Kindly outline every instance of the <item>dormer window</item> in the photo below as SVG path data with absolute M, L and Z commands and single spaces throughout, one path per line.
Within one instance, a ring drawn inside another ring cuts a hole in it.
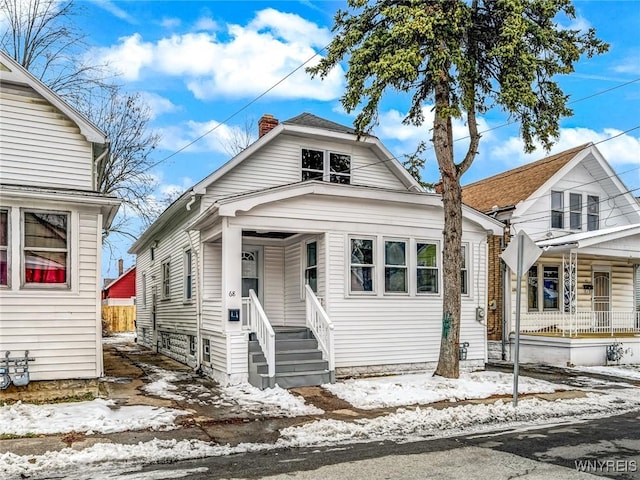
M 316 180 L 327 181 L 333 183 L 350 184 L 351 174 L 351 160 L 350 155 L 327 151 L 310 149 L 302 149 L 302 159 L 301 163 L 302 181 L 311 180 Z

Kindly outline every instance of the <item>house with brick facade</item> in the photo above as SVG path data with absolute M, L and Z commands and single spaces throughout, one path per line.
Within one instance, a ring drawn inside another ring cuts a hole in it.
M 434 367 L 438 359 L 442 326 L 442 233 L 444 222 L 441 195 L 425 192 L 375 136 L 358 136 L 354 129 L 305 113 L 283 122 L 266 115 L 259 122 L 260 134 L 257 141 L 180 196 L 129 249 L 136 257 L 138 342 L 205 372 L 222 383 L 250 382 L 261 388 L 277 384 L 283 387 L 326 383 L 340 376 L 421 371 Z M 466 206 L 463 210 L 463 281 L 461 339 L 464 345 L 462 368 L 483 367 L 486 359 L 486 331 L 482 313 L 487 303 L 487 238 L 502 233 L 502 223 Z
M 463 187 L 463 202 L 503 222 L 505 226 L 505 236 L 500 247 L 505 248 L 509 237 L 523 230 L 544 252 L 526 274 L 522 283 L 520 321 L 520 360 L 562 365 L 600 365 L 610 362 L 636 362 L 640 352 L 640 207 L 633 194 L 624 184 L 595 145 L 586 144 L 473 183 Z M 516 275 L 500 264 L 498 247 L 490 255 L 489 278 L 494 292 L 503 291 L 502 305 L 497 302 L 494 316 L 488 326 L 489 344 L 494 343 L 497 357 L 508 358 L 515 327 Z

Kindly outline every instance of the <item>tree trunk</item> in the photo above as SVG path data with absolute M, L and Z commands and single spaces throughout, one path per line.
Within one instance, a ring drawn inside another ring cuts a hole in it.
M 449 85 L 445 80 L 436 84 L 435 91 L 436 106 L 435 110 L 433 142 L 441 176 L 443 190 L 442 194 L 444 211 L 443 252 L 443 308 L 441 344 L 438 364 L 434 374 L 449 378 L 459 378 L 459 359 L 458 355 L 460 324 L 461 298 L 461 254 L 462 220 L 461 189 L 458 172 L 454 160 L 451 117 L 448 111 L 449 103 Z

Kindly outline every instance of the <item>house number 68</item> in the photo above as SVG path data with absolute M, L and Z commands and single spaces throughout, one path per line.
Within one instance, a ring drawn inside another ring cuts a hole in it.
M 235 297 L 236 295 L 236 291 L 229 291 L 229 297 Z

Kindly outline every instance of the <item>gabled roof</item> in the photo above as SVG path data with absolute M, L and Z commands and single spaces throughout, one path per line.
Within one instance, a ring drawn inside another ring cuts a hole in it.
M 296 125 L 319 128 L 321 129 L 343 133 L 355 135 L 357 134 L 356 130 L 354 129 L 317 116 L 310 113 L 305 112 L 290 119 L 283 121 L 284 124 Z
M 130 274 L 130 273 L 135 271 L 136 266 L 134 265 L 125 271 L 124 271 L 122 275 L 115 279 L 112 279 L 109 283 L 104 286 L 103 291 L 107 291 L 108 290 L 121 281 Z
M 106 134 L 83 115 L 71 106 L 64 100 L 50 89 L 12 58 L 4 51 L 0 49 L 0 82 L 14 83 L 20 85 L 25 85 L 31 88 L 73 121 L 79 128 L 82 135 L 90 142 L 104 144 L 108 142 Z
M 585 144 L 542 159 L 470 184 L 463 187 L 462 193 L 463 203 L 485 213 L 490 212 L 496 207 L 500 210 L 515 206 L 529 197 L 580 152 L 591 145 Z

